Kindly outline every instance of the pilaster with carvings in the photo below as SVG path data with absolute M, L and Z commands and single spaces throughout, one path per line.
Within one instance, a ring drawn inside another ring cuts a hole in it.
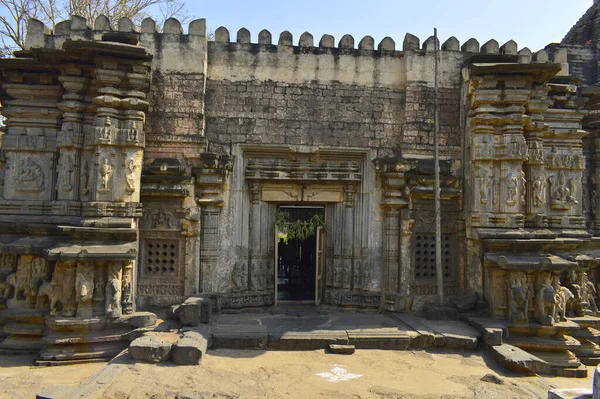
M 382 180 L 382 206 L 384 210 L 382 255 L 383 267 L 384 308 L 391 311 L 398 310 L 406 310 L 409 305 L 406 299 L 410 294 L 410 281 L 411 259 L 410 255 L 412 230 L 414 225 L 414 220 L 410 219 L 410 189 L 407 184 L 407 178 L 405 173 L 413 167 L 411 163 L 400 160 L 375 160 L 375 167 Z
M 61 112 L 56 105 L 60 98 L 60 85 L 57 79 L 57 72 L 47 65 L 38 65 L 31 59 L 8 60 L 2 67 L 3 84 L 2 113 L 6 119 L 7 132 L 3 139 L 3 149 L 6 159 L 6 165 L 4 169 L 4 199 L 11 201 L 50 201 L 54 198 L 57 134 Z

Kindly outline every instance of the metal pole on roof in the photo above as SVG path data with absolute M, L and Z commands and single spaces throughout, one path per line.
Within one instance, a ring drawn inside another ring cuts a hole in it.
M 435 218 L 435 258 L 437 285 L 437 289 L 439 300 L 439 304 L 443 305 L 444 300 L 443 273 L 443 269 L 441 253 L 441 217 L 440 180 L 439 145 L 439 122 L 438 99 L 439 92 L 438 81 L 438 46 L 437 29 L 434 27 L 434 56 L 435 60 L 434 83 L 435 87 L 434 98 L 434 175 L 435 179 L 434 186 Z

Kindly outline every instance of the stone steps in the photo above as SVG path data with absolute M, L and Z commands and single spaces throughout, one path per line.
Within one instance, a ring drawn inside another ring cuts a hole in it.
M 52 364 L 62 364 L 62 362 L 66 362 L 90 360 L 110 360 L 129 346 L 129 341 L 118 341 L 116 342 L 105 342 L 89 344 L 89 343 L 68 345 L 50 345 L 44 348 L 40 354 L 38 361 L 54 362 Z
M 91 343 L 108 342 L 112 342 L 126 340 L 131 330 L 127 329 L 122 329 L 118 330 L 95 331 L 89 332 L 52 332 L 46 335 L 42 339 L 42 341 L 48 344 L 62 345 L 71 344 Z
M 511 336 L 506 341 L 507 343 L 527 351 L 537 351 L 550 352 L 564 350 L 572 350 L 581 348 L 582 344 L 577 340 L 569 336 L 555 337 L 545 337 L 523 336 Z
M 5 351 L 5 353 L 37 353 L 46 346 L 42 341 L 40 336 L 12 335 L 8 335 L 0 344 L 0 350 Z
M 573 353 L 567 350 L 563 350 L 561 351 L 552 352 L 542 351 L 528 351 L 533 355 L 540 358 L 545 361 L 550 365 L 550 372 L 547 374 L 564 377 L 579 378 L 587 378 L 587 369 Z

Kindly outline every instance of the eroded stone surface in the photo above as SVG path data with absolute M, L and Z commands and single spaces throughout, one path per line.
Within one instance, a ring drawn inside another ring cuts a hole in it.
M 155 363 L 167 360 L 170 358 L 172 346 L 177 341 L 178 337 L 176 334 L 150 332 L 145 334 L 141 337 L 134 340 L 129 346 L 129 353 L 133 359 L 140 361 Z

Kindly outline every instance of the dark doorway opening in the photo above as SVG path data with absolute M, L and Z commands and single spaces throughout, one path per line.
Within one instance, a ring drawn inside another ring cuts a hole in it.
M 278 238 L 278 245 L 277 296 L 277 301 L 315 301 L 317 252 L 317 235 L 315 230 L 308 237 L 301 239 L 296 238 L 286 239 Z M 287 212 L 290 221 L 308 221 L 315 215 L 319 215 L 323 218 L 324 210 L 323 206 L 280 206 L 278 211 Z

